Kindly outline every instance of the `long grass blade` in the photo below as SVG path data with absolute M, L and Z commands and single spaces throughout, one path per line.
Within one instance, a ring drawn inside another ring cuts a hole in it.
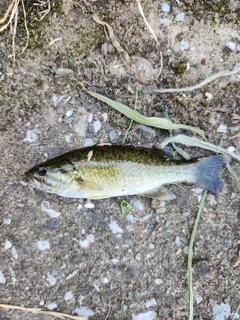
M 173 142 L 198 147 L 209 150 L 216 152 L 214 153 L 219 153 L 228 155 L 233 158 L 239 161 L 240 161 L 240 155 L 237 154 L 233 152 L 229 152 L 228 150 L 216 145 L 193 137 L 189 137 L 184 135 L 177 135 L 177 136 L 164 139 L 161 143 L 161 146 L 164 147 L 168 144 Z
M 188 284 L 189 312 L 189 320 L 193 320 L 193 294 L 192 275 L 192 261 L 193 249 L 193 245 L 198 226 L 201 215 L 206 197 L 208 191 L 204 190 L 200 205 L 198 210 L 197 217 L 195 221 L 194 225 L 189 244 L 188 255 Z
M 88 91 L 89 92 L 87 93 L 101 101 L 106 103 L 129 118 L 137 122 L 145 125 L 159 128 L 168 130 L 181 129 L 190 130 L 196 133 L 202 137 L 204 138 L 204 131 L 198 128 L 181 124 L 174 124 L 171 120 L 164 118 L 152 117 L 148 117 L 144 116 L 135 110 L 132 109 L 125 105 L 118 102 L 112 100 L 100 94 Z

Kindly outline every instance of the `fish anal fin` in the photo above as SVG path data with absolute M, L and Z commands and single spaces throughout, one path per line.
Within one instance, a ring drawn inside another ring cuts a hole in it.
M 98 191 L 102 190 L 102 188 L 97 184 L 95 182 L 84 180 L 81 178 L 76 178 L 75 180 L 77 183 L 79 187 L 80 188 L 85 190 Z
M 142 194 L 140 195 L 145 196 L 151 198 L 167 201 L 168 201 L 172 200 L 176 198 L 176 196 L 168 191 L 166 188 L 161 186 L 161 187 L 156 188 L 152 190 L 149 190 L 149 191 Z

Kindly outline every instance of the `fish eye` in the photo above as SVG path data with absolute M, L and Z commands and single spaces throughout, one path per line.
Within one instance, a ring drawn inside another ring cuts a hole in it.
M 42 176 L 44 176 L 47 172 L 47 168 L 43 167 L 39 167 L 38 170 L 38 174 Z

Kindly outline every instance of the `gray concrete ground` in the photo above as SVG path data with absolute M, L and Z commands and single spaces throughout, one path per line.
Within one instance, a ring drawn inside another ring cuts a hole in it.
M 183 93 L 159 94 L 149 92 L 153 88 L 181 87 L 196 84 L 215 72 L 234 68 L 240 61 L 240 5 L 239 1 L 141 1 L 143 10 L 158 39 L 163 57 L 162 74 L 156 79 L 161 64 L 159 50 L 140 14 L 136 1 L 105 1 L 73 2 L 66 0 L 63 4 L 56 2 L 43 20 L 37 21 L 48 7 L 35 6 L 29 2 L 25 2 L 30 35 L 29 48 L 21 55 L 26 40 L 21 2 L 19 6 L 18 26 L 15 42 L 16 60 L 13 64 L 10 27 L 0 34 L 0 106 L 1 110 L 0 141 L 1 148 L 0 177 L 0 303 L 50 309 L 70 314 L 89 315 L 93 313 L 96 319 L 188 319 L 187 248 L 199 204 L 198 189 L 188 185 L 168 187 L 176 196 L 175 200 L 165 203 L 134 195 L 126 199 L 134 207 L 124 217 L 120 210 L 121 197 L 94 201 L 63 198 L 26 187 L 21 182 L 25 171 L 37 163 L 70 150 L 105 141 L 121 143 L 130 121 L 85 93 L 82 86 L 133 107 L 138 89 L 137 110 L 148 116 L 163 117 L 166 110 L 174 122 L 197 126 L 204 130 L 208 141 L 230 148 L 239 154 L 240 109 L 239 74 L 221 78 L 197 91 Z M 240 197 L 238 188 L 226 169 L 223 175 L 225 185 L 223 192 L 217 196 L 209 193 L 203 211 L 195 242 L 193 276 L 195 319 L 209 319 L 221 309 L 227 310 L 216 319 L 226 319 L 238 309 L 240 295 L 239 278 L 239 266 L 235 266 L 239 248 Z M 109 23 L 120 44 L 127 51 L 139 70 L 142 78 L 149 80 L 149 84 L 141 84 L 112 44 L 105 29 L 93 20 L 90 4 L 100 18 Z M 147 127 L 134 123 L 127 139 L 128 144 L 158 144 L 169 135 L 168 131 Z M 54 319 L 54 317 L 0 309 L 0 319 Z M 184 147 L 194 157 L 209 155 L 209 151 Z M 239 178 L 240 171 L 238 162 L 233 168 Z M 0 9 L 2 17 L 7 7 L 5 2 Z

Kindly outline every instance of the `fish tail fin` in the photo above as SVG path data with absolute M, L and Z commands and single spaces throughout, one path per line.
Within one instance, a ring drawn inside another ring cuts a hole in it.
M 216 194 L 221 192 L 223 188 L 224 184 L 221 178 L 221 173 L 223 169 L 227 163 L 227 159 L 225 156 L 221 155 L 218 155 L 214 156 L 207 157 L 201 158 L 200 157 L 195 165 L 196 171 L 196 172 L 194 184 L 199 187 L 207 190 L 212 192 Z

